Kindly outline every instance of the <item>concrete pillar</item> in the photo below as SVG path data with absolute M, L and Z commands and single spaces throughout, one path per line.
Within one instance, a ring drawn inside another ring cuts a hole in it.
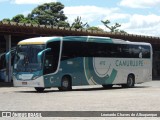
M 6 61 L 6 78 L 5 82 L 11 82 L 12 73 L 11 60 L 11 56 L 10 59 L 8 63 Z M 4 35 L 4 37 L 6 41 L 6 52 L 10 51 L 11 49 L 11 35 Z

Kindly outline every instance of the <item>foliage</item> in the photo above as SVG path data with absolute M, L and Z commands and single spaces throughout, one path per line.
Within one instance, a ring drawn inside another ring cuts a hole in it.
M 40 25 L 41 24 L 48 25 L 52 25 L 56 26 L 58 25 L 60 26 L 65 25 L 66 27 L 67 23 L 67 21 L 65 24 L 65 20 L 68 18 L 64 15 L 63 8 L 64 10 L 64 5 L 59 2 L 50 2 L 52 3 L 47 3 L 40 5 L 32 10 L 32 11 L 28 16 L 29 19 L 38 21 Z M 62 24 L 62 25 L 60 24 L 61 22 Z
M 11 21 L 15 22 L 19 22 L 18 23 L 24 20 L 25 19 L 24 15 L 20 14 L 19 14 L 15 16 L 11 19 Z
M 6 22 L 10 22 L 27 23 L 35 24 L 46 25 L 51 25 L 61 27 L 69 27 L 77 29 L 81 29 L 86 28 L 87 30 L 91 30 L 102 31 L 104 30 L 98 27 L 94 27 L 96 26 L 89 27 L 88 23 L 83 23 L 81 18 L 82 17 L 78 16 L 77 17 L 71 25 L 67 22 L 66 23 L 67 18 L 63 12 L 64 6 L 62 3 L 58 2 L 52 2 L 50 3 L 45 3 L 41 5 L 38 6 L 32 10 L 32 12 L 27 15 L 27 17 L 26 18 L 23 14 L 19 14 L 13 17 L 11 20 L 7 18 L 3 19 L 2 21 Z M 109 26 L 110 22 L 109 20 L 104 20 L 106 21 L 101 21 L 105 26 L 107 28 L 111 31 L 109 32 L 115 32 L 126 33 L 125 31 L 117 29 L 118 28 L 122 26 L 118 23 L 114 23 L 116 24 L 112 26 Z
M 99 31 L 103 32 L 104 30 L 98 27 L 92 26 L 93 27 L 88 27 L 87 30 L 90 30 Z
M 105 27 L 106 27 L 111 31 L 109 32 L 114 32 L 127 33 L 125 31 L 117 29 L 118 28 L 122 26 L 118 23 L 114 23 L 116 24 L 112 26 L 107 25 L 111 23 L 109 20 L 104 20 L 106 21 L 101 21 Z
M 81 17 L 78 16 L 74 21 L 71 26 L 72 28 L 81 29 L 89 26 L 88 23 L 84 23 L 81 21 Z
M 19 14 L 15 16 L 11 19 L 12 22 L 25 23 L 38 24 L 39 24 L 38 21 L 29 19 L 29 18 L 23 16 L 25 15 L 20 14 Z
M 59 27 L 70 27 L 70 24 L 67 22 L 63 21 L 59 21 L 57 25 Z
M 64 7 L 64 5 L 59 2 L 50 2 L 52 3 L 47 3 L 40 5 L 32 10 L 33 11 L 26 16 L 28 17 L 24 17 L 24 15 L 23 14 L 19 14 L 13 17 L 11 20 L 7 18 L 3 19 L 2 21 L 12 22 L 25 23 L 38 24 L 59 26 L 60 27 L 68 27 L 70 26 L 68 22 L 64 21 L 68 18 L 64 15 L 63 11 Z
M 1 21 L 5 22 L 9 22 L 12 21 L 8 18 L 5 18 Z

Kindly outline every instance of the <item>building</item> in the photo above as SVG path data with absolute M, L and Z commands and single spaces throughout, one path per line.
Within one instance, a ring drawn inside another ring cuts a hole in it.
M 160 38 L 158 37 L 145 36 L 129 34 L 113 33 L 108 32 L 92 31 L 90 30 L 88 31 L 84 29 L 79 29 L 77 30 L 73 28 L 68 28 L 51 26 L 47 25 L 36 25 L 20 23 L 12 22 L 0 22 L 0 54 L 8 51 L 13 47 L 21 40 L 28 38 L 43 36 L 88 36 L 86 35 L 93 36 L 99 36 L 115 38 L 132 41 L 139 42 L 148 42 L 152 44 L 153 50 L 153 78 L 160 78 Z M 6 69 L 7 73 L 6 82 L 8 81 L 9 83 L 11 80 L 11 62 L 8 62 L 10 63 L 5 65 L 7 65 Z

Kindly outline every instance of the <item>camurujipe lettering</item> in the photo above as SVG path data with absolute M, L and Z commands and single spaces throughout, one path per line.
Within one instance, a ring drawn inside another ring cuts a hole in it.
M 138 67 L 139 66 L 140 67 L 144 65 L 143 62 L 143 60 L 116 60 L 115 64 L 117 65 L 115 66 L 122 67 L 120 66 L 131 67 L 129 66 L 134 67 Z

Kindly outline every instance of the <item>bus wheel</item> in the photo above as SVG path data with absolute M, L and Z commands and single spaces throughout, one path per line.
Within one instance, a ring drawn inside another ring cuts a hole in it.
M 113 85 L 103 85 L 102 84 L 103 88 L 108 89 L 112 88 Z
M 36 91 L 41 93 L 45 91 L 43 90 L 46 88 L 40 87 L 35 87 L 35 89 Z
M 72 90 L 72 88 L 71 77 L 69 76 L 64 76 L 61 81 L 61 87 L 58 87 L 59 90 L 64 91 Z
M 127 82 L 127 84 L 123 84 L 122 87 L 129 88 L 135 87 L 134 86 L 135 82 L 134 77 L 134 75 L 128 75 Z

